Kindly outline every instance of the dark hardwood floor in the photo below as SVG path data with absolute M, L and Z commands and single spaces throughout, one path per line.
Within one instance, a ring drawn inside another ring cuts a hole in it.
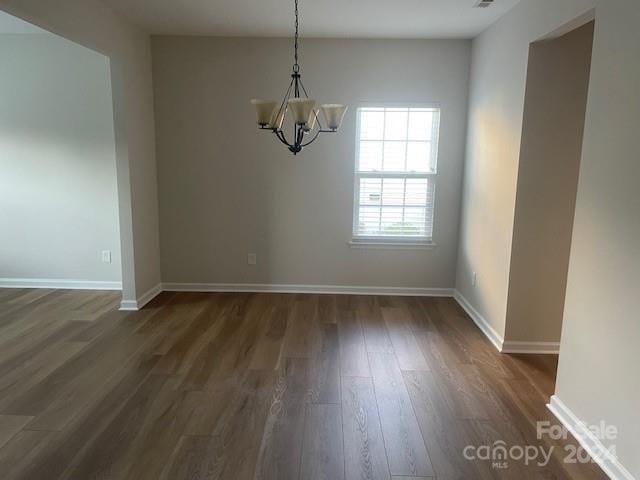
M 597 479 L 606 478 L 595 464 L 564 464 L 566 442 L 536 439 L 536 420 L 557 422 L 544 406 L 554 389 L 555 356 L 500 355 L 451 298 L 262 294 L 163 293 L 140 312 L 117 312 L 119 294 L 106 292 L 0 289 L 0 478 L 33 480 L 144 479 L 321 479 L 332 480 L 399 479 Z M 465 447 L 491 446 L 500 441 L 511 446 L 555 447 L 549 463 L 544 468 L 509 458 L 505 469 L 489 460 L 465 460 Z

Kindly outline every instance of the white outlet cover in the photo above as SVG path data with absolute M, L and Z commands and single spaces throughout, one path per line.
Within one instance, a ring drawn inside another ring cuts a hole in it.
M 254 253 L 251 253 L 247 254 L 247 263 L 250 265 L 256 265 L 257 263 L 257 255 Z
M 112 260 L 111 255 L 111 251 L 107 250 L 103 251 L 102 252 L 102 262 L 105 263 L 111 263 Z

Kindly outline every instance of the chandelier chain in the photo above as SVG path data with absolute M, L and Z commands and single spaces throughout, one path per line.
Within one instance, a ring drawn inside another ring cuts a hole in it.
M 294 0 L 295 6 L 295 29 L 294 52 L 294 72 L 299 72 L 298 55 L 298 46 L 299 24 L 298 1 L 299 0 Z

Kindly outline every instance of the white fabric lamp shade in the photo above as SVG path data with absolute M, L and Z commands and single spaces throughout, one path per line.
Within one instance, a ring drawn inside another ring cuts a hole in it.
M 315 100 L 304 98 L 290 98 L 288 102 L 289 107 L 293 115 L 294 123 L 301 125 L 306 125 L 313 111 L 313 107 L 315 106 Z
M 274 111 L 278 105 L 277 102 L 268 100 L 252 99 L 251 102 L 254 106 L 256 110 L 257 119 L 257 123 L 262 126 L 268 125 L 271 122 Z
M 327 123 L 327 127 L 332 130 L 337 130 L 341 124 L 347 109 L 347 106 L 340 104 L 325 104 L 320 106 L 324 114 Z

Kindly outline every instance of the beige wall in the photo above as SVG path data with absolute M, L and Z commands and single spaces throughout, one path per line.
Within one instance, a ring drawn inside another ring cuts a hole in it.
M 0 90 L 2 97 L 0 112 L 0 230 L 2 237 L 0 244 L 0 283 L 16 284 L 14 279 L 35 280 L 48 279 L 111 282 L 116 286 L 121 280 L 120 249 L 114 130 L 109 61 L 107 57 L 51 34 L 0 34 Z M 113 263 L 103 263 L 100 256 L 103 250 L 111 251 Z
M 638 280 L 640 276 L 640 190 L 637 185 L 640 171 L 637 149 L 637 120 L 640 116 L 638 89 L 640 82 L 640 13 L 636 0 L 558 1 L 524 0 L 474 42 L 468 141 L 457 287 L 497 330 L 504 332 L 516 184 L 524 107 L 525 75 L 529 44 L 596 6 L 596 19 L 590 82 L 563 322 L 556 395 L 579 419 L 592 425 L 602 421 L 617 427 L 619 432 L 615 440 L 603 441 L 608 446 L 615 443 L 618 459 L 636 478 L 640 478 L 638 399 L 640 395 L 640 377 L 638 373 L 640 334 Z M 470 273 L 478 270 L 478 288 L 471 287 Z
M 577 416 L 592 425 L 602 420 L 619 428 L 618 438 L 605 444 L 615 444 L 619 460 L 635 478 L 640 478 L 640 373 L 640 280 L 640 156 L 638 152 L 638 120 L 640 116 L 640 11 L 637 0 L 601 0 L 598 4 L 592 69 L 569 270 L 556 394 Z
M 338 135 L 326 135 L 295 158 L 270 133 L 258 131 L 249 99 L 256 97 L 281 98 L 290 79 L 292 47 L 290 39 L 237 39 L 152 37 L 160 196 L 162 263 L 163 282 L 244 283 L 452 288 L 454 283 L 467 98 L 470 41 L 301 40 L 302 75 L 307 88 L 318 101 L 347 103 L 350 108 Z M 439 245 L 433 250 L 388 250 L 351 248 L 355 130 L 355 112 L 359 102 L 440 102 L 442 111 L 434 241 Z M 258 265 L 246 265 L 248 252 L 257 253 Z
M 160 275 L 155 148 L 150 47 L 148 35 L 134 28 L 98 0 L 60 0 L 52 3 L 39 0 L 0 0 L 0 9 L 108 56 L 111 63 L 118 185 L 119 211 L 122 258 L 123 296 L 124 300 L 133 300 L 160 282 Z
M 499 335 L 504 336 L 517 181 L 523 119 L 527 64 L 530 43 L 538 40 L 594 7 L 594 0 L 523 0 L 500 20 L 473 41 L 468 129 L 456 287 L 459 292 L 486 320 Z M 473 271 L 477 276 L 476 286 L 472 285 Z
M 593 38 L 593 21 L 561 37 L 532 44 L 529 54 L 521 147 L 518 174 L 506 320 L 505 341 L 560 342 L 567 274 L 584 126 Z

